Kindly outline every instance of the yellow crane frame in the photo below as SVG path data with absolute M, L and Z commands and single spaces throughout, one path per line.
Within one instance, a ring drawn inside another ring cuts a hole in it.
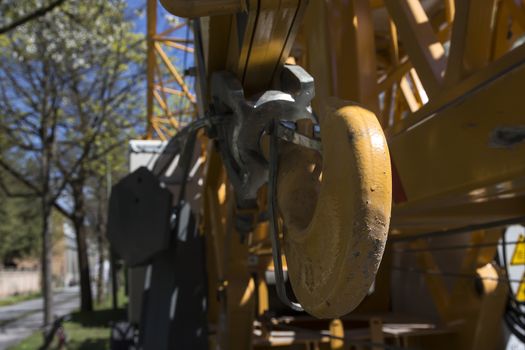
M 424 233 L 472 227 L 471 242 L 478 244 L 497 241 L 499 232 L 492 227 L 525 220 L 525 106 L 519 98 L 525 79 L 525 1 L 501 0 L 428 1 L 410 0 L 338 0 L 316 1 L 294 0 L 240 0 L 190 1 L 162 0 L 163 5 L 174 14 L 199 19 L 202 30 L 204 72 L 209 76 L 215 71 L 228 70 L 237 76 L 248 95 L 270 89 L 285 62 L 301 64 L 315 77 L 317 95 L 313 102 L 314 109 L 322 110 L 332 96 L 357 102 L 376 113 L 387 137 L 392 162 L 393 208 L 390 236 L 393 240 L 411 238 L 410 248 L 418 250 L 417 265 L 440 271 L 426 241 L 413 239 Z M 261 222 L 245 244 L 232 238 L 234 205 L 232 190 L 218 154 L 211 143 L 204 148 L 206 163 L 203 217 L 209 254 L 210 322 L 218 330 L 212 342 L 228 349 L 246 349 L 252 347 L 253 322 L 256 312 L 261 315 L 268 309 L 267 287 L 260 277 L 261 271 L 271 267 L 267 224 Z M 495 338 L 479 335 L 498 325 L 490 313 L 502 313 L 507 288 L 501 282 L 487 288 L 480 298 L 474 295 L 470 283 L 457 282 L 451 293 L 441 277 L 429 274 L 425 279 L 442 321 L 448 324 L 463 318 L 465 326 L 450 326 L 459 333 L 458 348 L 493 349 Z M 491 264 L 496 247 L 470 249 L 462 258 L 460 273 L 501 278 L 502 272 Z M 390 273 L 388 269 L 398 253 L 394 250 L 387 253 L 388 261 L 379 273 L 375 294 L 366 299 L 360 310 L 383 310 L 387 308 Z M 156 46 L 149 28 L 149 58 Z M 148 64 L 149 88 L 153 87 L 153 69 Z M 336 334 L 343 327 L 336 322 L 331 327 Z M 332 349 L 342 348 L 339 342 L 331 341 Z M 266 199 L 263 191 L 259 199 L 263 208 Z M 273 343 L 256 339 L 264 347 Z M 155 97 L 149 92 L 148 102 Z

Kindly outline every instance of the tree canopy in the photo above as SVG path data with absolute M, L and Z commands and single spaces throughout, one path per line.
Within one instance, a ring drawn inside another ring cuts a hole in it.
M 119 160 L 124 156 L 127 140 L 142 132 L 143 125 L 145 41 L 143 35 L 134 32 L 132 14 L 123 0 L 68 0 L 0 35 L 0 170 L 18 182 L 18 191 L 4 191 L 9 188 L 6 178 L 0 175 L 0 183 L 5 195 L 17 197 L 35 196 L 40 199 L 40 215 L 44 284 L 44 296 L 50 293 L 49 281 L 50 241 L 49 217 L 53 208 L 70 220 L 76 232 L 81 280 L 83 309 L 91 309 L 91 300 L 86 238 L 90 207 L 88 203 L 97 191 L 107 163 L 123 165 Z M 21 1 L 9 0 L 1 3 L 4 16 L 0 26 L 5 26 L 31 15 L 35 10 L 50 5 L 51 1 L 31 0 Z M 45 313 L 49 319 L 51 311 L 45 308 Z
M 0 264 L 7 267 L 15 265 L 15 259 L 19 259 L 27 257 L 35 257 L 39 253 L 40 241 L 40 208 L 33 198 L 22 197 L 14 198 L 8 197 L 4 191 L 0 191 Z M 20 185 L 11 180 L 7 183 L 11 189 L 15 191 L 23 191 Z

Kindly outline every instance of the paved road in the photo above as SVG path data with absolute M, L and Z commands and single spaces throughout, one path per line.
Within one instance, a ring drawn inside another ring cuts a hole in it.
M 36 299 L 4 307 L 0 307 L 0 350 L 4 350 L 13 345 L 19 342 L 36 331 L 42 326 L 43 312 L 43 302 L 42 298 Z M 78 289 L 69 289 L 55 293 L 54 298 L 54 314 L 60 316 L 67 314 L 79 308 L 79 294 Z

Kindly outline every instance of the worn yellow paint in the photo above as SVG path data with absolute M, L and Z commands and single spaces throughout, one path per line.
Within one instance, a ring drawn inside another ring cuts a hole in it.
M 255 283 L 252 277 L 250 279 L 242 297 L 240 301 L 240 305 L 242 306 L 246 305 L 249 302 L 253 295 L 255 290 Z
M 278 183 L 278 202 L 285 226 L 285 251 L 291 283 L 298 300 L 309 313 L 322 318 L 337 317 L 353 310 L 366 295 L 373 281 L 381 260 L 389 227 L 391 203 L 391 177 L 389 153 L 380 124 L 373 113 L 359 106 L 339 101 L 332 101 L 322 118 L 321 126 L 323 142 L 322 183 L 318 183 L 320 169 L 317 165 L 312 172 L 311 164 L 320 162 L 319 156 L 312 151 L 307 151 L 294 145 L 286 145 L 281 156 Z
M 269 309 L 269 296 L 268 287 L 264 278 L 259 278 L 257 291 L 258 293 L 257 298 L 258 296 L 258 315 L 260 316 L 265 314 Z
M 340 339 L 345 337 L 344 336 L 344 329 L 342 321 L 339 319 L 335 319 L 330 322 L 330 334 L 332 337 L 330 341 L 330 349 L 333 350 L 340 350 L 344 349 L 344 339 Z
M 382 124 L 392 126 L 388 132 L 393 158 L 408 198 L 407 202 L 397 205 L 397 229 L 419 231 L 506 218 L 522 214 L 525 172 L 523 165 L 524 143 L 507 148 L 492 147 L 489 142 L 494 130 L 503 125 L 522 125 L 523 105 L 516 97 L 525 75 L 523 46 L 508 54 L 516 34 L 515 27 L 523 17 L 508 9 L 513 0 L 445 1 L 445 27 L 439 26 L 439 36 L 432 32 L 439 20 L 426 15 L 417 0 L 385 0 L 386 4 L 398 26 L 391 25 L 391 59 L 381 45 L 382 34 L 371 19 L 369 8 L 383 6 L 383 1 L 354 0 L 346 1 L 310 1 L 304 30 L 307 40 L 298 45 L 297 63 L 307 66 L 316 81 L 317 97 L 313 108 L 321 115 L 324 154 L 322 172 L 320 155 L 291 146 L 282 147 L 279 204 L 285 223 L 284 239 L 290 277 L 297 296 L 309 312 L 321 317 L 335 316 L 349 311 L 366 293 L 382 254 L 373 255 L 374 263 L 366 260 L 366 252 L 376 249 L 371 242 L 385 240 L 386 228 L 368 227 L 367 202 L 382 203 L 378 193 L 369 193 L 367 184 L 383 174 L 367 168 L 374 138 L 370 137 L 369 117 L 359 113 L 359 118 L 349 118 L 359 107 L 348 107 L 327 114 L 321 113 L 329 96 L 335 95 L 362 103 L 373 109 L 378 89 L 387 93 Z M 290 17 L 278 19 L 273 5 L 284 8 L 295 0 L 246 1 L 250 6 L 244 33 L 239 33 L 241 16 L 214 16 L 209 19 L 208 45 L 204 45 L 208 73 L 229 68 L 241 78 L 247 73 L 251 92 L 265 90 L 271 78 L 267 72 L 289 56 L 284 41 Z M 251 329 L 248 325 L 256 309 L 246 256 L 255 252 L 268 252 L 267 235 L 257 232 L 259 248 L 247 252 L 245 246 L 231 240 L 231 214 L 221 210 L 231 205 L 227 181 L 221 181 L 206 198 L 216 206 L 204 214 L 217 226 L 207 232 L 208 238 L 218 238 L 208 251 L 221 255 L 221 270 L 214 275 L 228 275 L 228 326 L 232 338 L 240 337 L 246 347 Z M 451 328 L 458 327 L 463 348 L 487 349 L 496 340 L 492 332 L 501 320 L 493 314 L 501 314 L 507 295 L 506 284 L 487 280 L 481 296 L 470 279 L 456 281 L 450 294 L 443 282 L 443 276 L 429 275 L 427 281 L 439 313 Z M 462 273 L 501 279 L 504 274 L 496 267 L 490 264 L 496 247 L 468 249 L 460 268 Z M 431 252 L 419 255 L 419 261 L 428 269 L 440 272 Z M 446 60 L 442 44 L 453 30 L 447 71 L 443 77 Z M 494 233 L 474 233 L 472 243 L 492 242 Z M 390 202 L 385 200 L 382 208 L 373 208 L 388 218 Z M 227 262 L 222 254 L 227 245 L 234 256 Z M 512 22 L 513 39 L 507 39 L 509 18 Z M 370 267 L 366 278 L 356 274 L 364 267 Z M 257 28 L 257 21 L 273 22 L 271 26 Z M 264 13 L 255 13 L 256 3 L 264 7 Z M 243 300 L 248 300 L 243 310 L 235 309 Z M 258 305 L 260 314 L 269 306 L 263 303 Z M 349 243 L 361 240 L 354 251 Z M 497 10 L 484 6 L 496 2 Z M 348 131 L 358 136 L 348 141 Z M 427 91 L 430 99 L 425 105 L 424 97 Z M 398 47 L 397 30 L 402 41 Z

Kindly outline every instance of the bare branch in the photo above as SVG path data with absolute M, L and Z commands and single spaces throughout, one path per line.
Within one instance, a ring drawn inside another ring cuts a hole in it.
M 0 167 L 1 167 L 17 180 L 33 191 L 35 191 L 33 192 L 39 196 L 43 195 L 42 194 L 42 191 L 33 183 L 22 174 L 12 167 L 2 159 L 0 157 Z
M 0 28 L 0 34 L 4 34 L 14 29 L 19 26 L 24 24 L 30 21 L 38 18 L 44 15 L 63 3 L 66 1 L 64 0 L 56 0 L 48 5 L 41 8 L 31 13 L 16 20 L 12 23 L 4 27 Z
M 25 192 L 27 193 L 14 192 L 10 191 L 8 187 L 4 182 L 2 178 L 0 176 L 0 188 L 5 195 L 12 198 L 32 198 L 37 197 L 40 195 L 34 192 Z

